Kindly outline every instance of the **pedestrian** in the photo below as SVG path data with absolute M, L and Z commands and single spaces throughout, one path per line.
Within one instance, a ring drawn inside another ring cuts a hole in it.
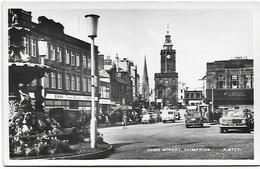
M 123 129 L 127 129 L 127 115 L 125 113 L 122 120 L 123 124 Z

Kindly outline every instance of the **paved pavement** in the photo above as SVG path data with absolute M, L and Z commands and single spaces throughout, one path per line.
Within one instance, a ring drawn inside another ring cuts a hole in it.
M 254 155 L 253 150 L 253 133 L 244 133 L 237 131 L 232 131 L 229 133 L 219 133 L 219 125 L 212 125 L 206 124 L 204 128 L 185 128 L 184 121 L 180 120 L 175 123 L 165 123 L 143 124 L 128 126 L 127 131 L 121 127 L 111 127 L 99 129 L 99 130 L 104 136 L 104 140 L 110 144 L 112 144 L 115 150 L 107 159 L 253 159 Z

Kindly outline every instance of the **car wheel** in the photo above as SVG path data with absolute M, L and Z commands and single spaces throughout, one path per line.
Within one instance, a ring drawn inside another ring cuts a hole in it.
M 225 129 L 224 128 L 220 128 L 220 133 L 224 133 Z
M 187 125 L 186 124 L 186 128 L 189 128 L 191 126 Z
M 201 125 L 202 129 L 204 126 L 202 123 Z
M 163 119 L 163 123 L 166 123 L 165 119 L 164 121 Z

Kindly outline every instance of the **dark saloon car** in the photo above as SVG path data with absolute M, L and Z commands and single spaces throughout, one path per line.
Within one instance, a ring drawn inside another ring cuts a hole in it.
M 185 122 L 186 128 L 188 128 L 192 126 L 196 126 L 203 127 L 204 119 L 202 116 L 202 114 L 200 112 L 193 110 L 192 111 L 188 111 L 186 115 L 185 116 Z
M 248 110 L 235 109 L 231 109 L 226 111 L 224 111 L 222 116 L 219 120 L 220 126 L 220 133 L 227 132 L 228 132 L 229 129 L 238 129 L 242 130 L 246 132 L 250 132 L 254 125 L 253 114 Z

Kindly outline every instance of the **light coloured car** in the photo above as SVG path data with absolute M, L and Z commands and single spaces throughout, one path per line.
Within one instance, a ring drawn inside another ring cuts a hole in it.
M 249 111 L 244 111 L 240 109 L 230 109 L 226 111 L 224 111 L 222 116 L 219 120 L 220 126 L 220 133 L 227 132 L 228 132 L 229 129 L 240 129 L 245 131 L 246 132 L 250 132 L 250 131 L 253 127 L 253 117 L 251 112 Z
M 177 110 L 173 109 L 169 109 L 167 110 L 161 110 L 161 118 L 163 123 L 166 123 L 168 121 L 175 122 L 175 118 L 176 116 Z
M 154 121 L 151 114 L 144 114 L 142 118 L 142 122 L 144 125 L 144 123 L 148 124 L 149 122 L 149 124 L 153 122 L 154 122 Z

